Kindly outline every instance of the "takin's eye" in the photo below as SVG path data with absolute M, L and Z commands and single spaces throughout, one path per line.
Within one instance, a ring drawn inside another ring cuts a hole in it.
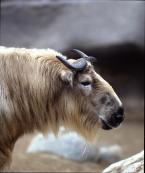
M 79 83 L 83 86 L 87 86 L 86 87 L 91 85 L 91 81 L 83 81 Z

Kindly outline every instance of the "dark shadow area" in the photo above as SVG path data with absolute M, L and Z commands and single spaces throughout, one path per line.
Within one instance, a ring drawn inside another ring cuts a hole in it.
M 93 64 L 98 72 L 103 75 L 104 78 L 109 81 L 118 92 L 122 95 L 134 94 L 135 96 L 139 94 L 139 96 L 143 97 L 144 93 L 144 50 L 142 49 L 138 46 L 134 44 L 130 43 L 125 43 L 123 44 L 118 44 L 107 46 L 93 47 L 88 49 L 82 46 L 76 46 L 76 44 L 72 44 L 70 48 L 70 50 L 75 47 L 75 48 L 79 49 L 84 52 L 88 55 L 95 57 L 96 57 L 97 61 Z M 63 53 L 70 57 L 77 58 L 75 54 L 70 52 L 71 51 L 66 51 Z

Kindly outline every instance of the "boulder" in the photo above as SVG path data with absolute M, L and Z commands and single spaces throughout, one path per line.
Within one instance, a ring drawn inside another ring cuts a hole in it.
M 123 43 L 130 42 L 138 45 L 142 47 L 144 46 L 144 2 L 138 1 L 98 1 L 90 0 L 92 1 L 85 0 L 77 1 L 72 0 L 68 1 L 64 0 L 59 1 L 57 0 L 31 0 L 27 1 L 21 0 L 4 0 L 1 4 L 1 44 L 5 46 L 46 48 L 49 47 L 58 50 L 66 50 L 73 46 L 92 47 L 96 47 L 102 45 L 110 45 L 118 43 Z
M 113 164 L 104 170 L 103 173 L 144 173 L 144 151 L 142 151 L 142 152 L 133 156 L 129 158 L 118 162 L 114 164 Z

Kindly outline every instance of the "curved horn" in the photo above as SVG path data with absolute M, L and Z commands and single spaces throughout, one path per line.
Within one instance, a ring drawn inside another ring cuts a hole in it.
M 85 60 L 89 61 L 93 63 L 97 61 L 97 59 L 95 57 L 89 56 L 84 53 L 81 51 L 77 49 L 73 49 L 72 51 L 79 54 L 81 57 L 82 58 L 87 59 Z
M 88 55 L 87 55 L 81 51 L 77 49 L 73 49 L 72 51 L 77 53 L 83 58 L 87 59 L 88 57 Z
M 72 63 L 70 63 L 65 59 L 61 56 L 56 56 L 56 58 L 60 60 L 65 66 L 72 70 L 77 71 L 77 72 L 82 71 L 86 68 L 87 64 L 87 61 L 85 59 L 81 58 L 77 60 L 75 60 L 77 61 L 71 64 Z

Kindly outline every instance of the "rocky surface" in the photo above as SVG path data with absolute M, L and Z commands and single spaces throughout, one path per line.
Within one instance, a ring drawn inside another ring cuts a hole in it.
M 144 151 L 142 151 L 142 152 L 133 156 L 129 158 L 116 163 L 110 166 L 103 171 L 103 173 L 144 173 Z
M 1 43 L 5 46 L 28 47 L 44 48 L 48 47 L 53 48 L 57 50 L 66 50 L 73 46 L 94 47 L 102 45 L 108 45 L 112 44 L 129 42 L 134 43 L 138 45 L 143 46 L 144 42 L 144 2 L 138 1 L 93 1 L 77 1 L 72 0 L 68 1 L 64 0 L 59 1 L 55 0 L 40 0 L 31 0 L 27 1 L 21 0 L 3 0 L 1 6 L 2 4 L 1 15 Z

